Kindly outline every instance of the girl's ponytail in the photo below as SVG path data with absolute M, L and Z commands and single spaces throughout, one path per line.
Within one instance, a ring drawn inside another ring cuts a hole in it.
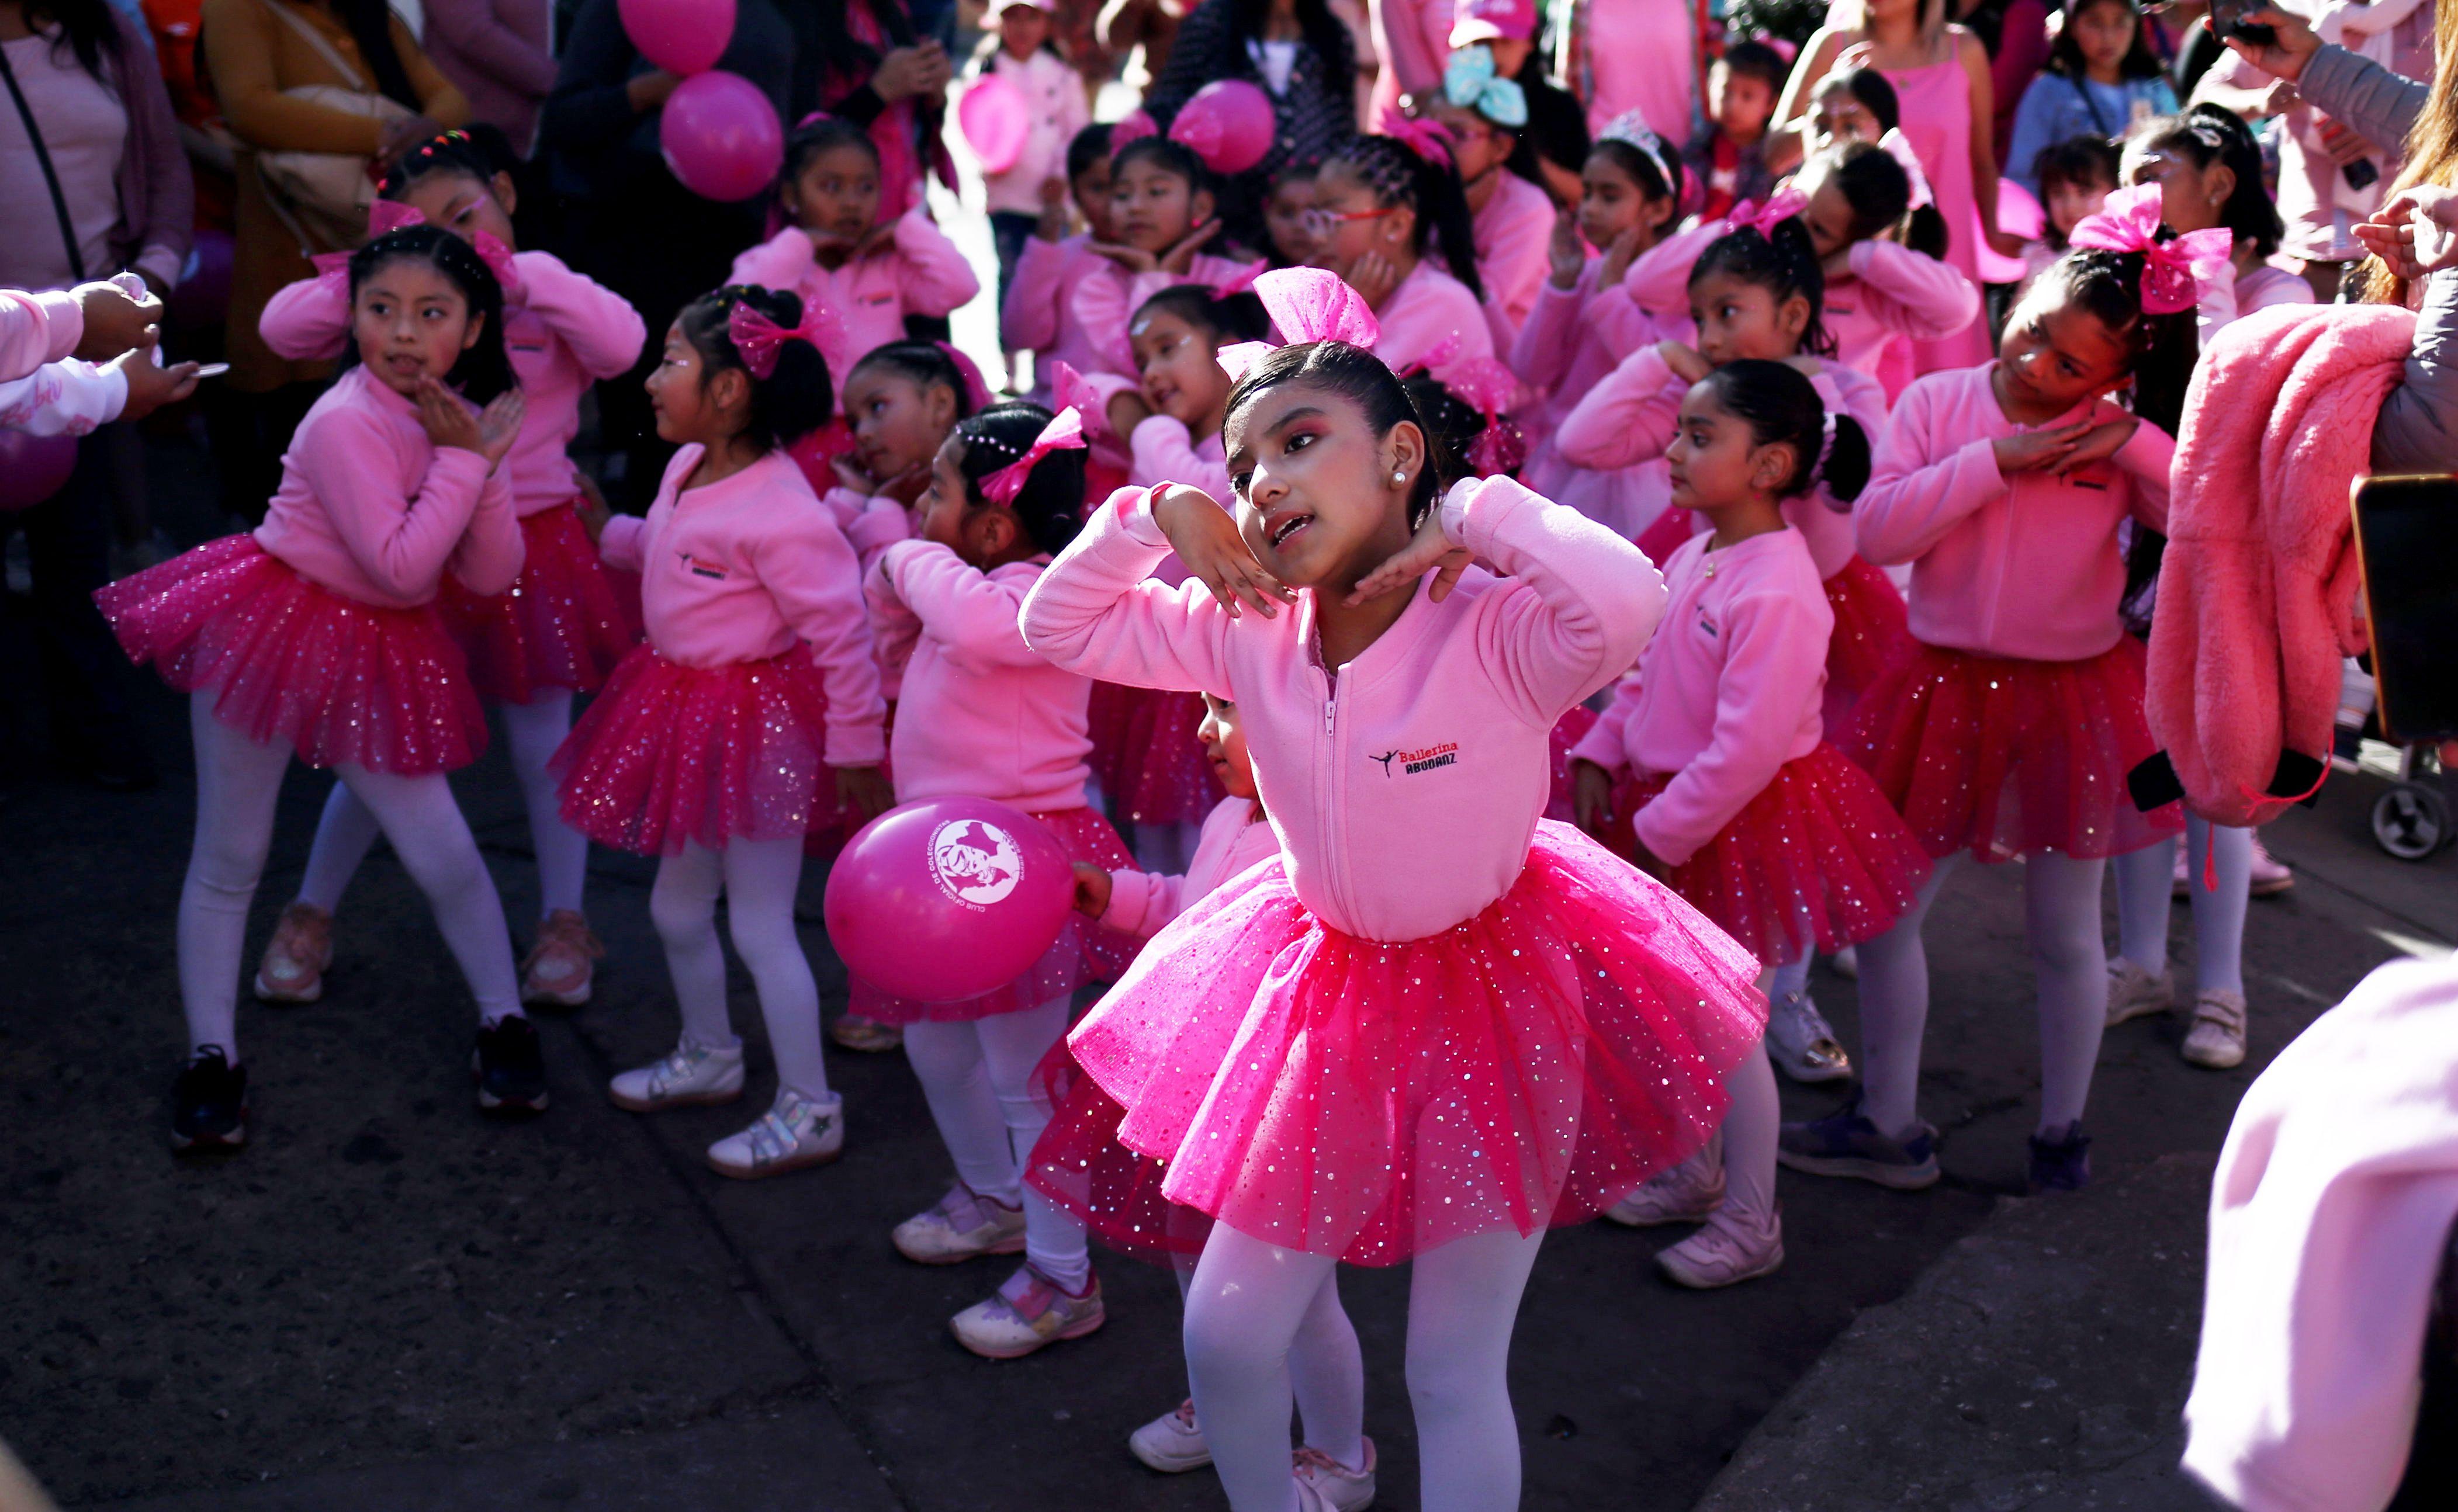
M 1739 358 L 1713 371 L 1705 381 L 1720 406 L 1749 426 L 1754 439 L 1760 445 L 1786 445 L 1797 456 L 1794 471 L 1778 492 L 1782 498 L 1802 495 L 1820 485 L 1839 502 L 1850 503 L 1868 482 L 1872 458 L 1870 439 L 1858 422 L 1847 413 L 1827 411 L 1812 381 L 1787 362 Z
M 1852 142 L 1828 151 L 1818 163 L 1852 210 L 1851 238 L 1857 240 L 1888 234 L 1907 248 L 1943 261 L 1950 244 L 1948 225 L 1932 202 L 1913 207 L 1913 179 L 1893 155 L 1875 143 Z
M 1847 413 L 1832 412 L 1829 417 L 1830 434 L 1815 478 L 1836 501 L 1847 504 L 1853 502 L 1866 486 L 1873 467 L 1873 443 L 1859 421 Z
M 1409 208 L 1415 216 L 1415 248 L 1423 256 L 1430 243 L 1438 249 L 1453 277 L 1481 300 L 1484 293 L 1477 268 L 1472 219 L 1460 180 L 1442 143 L 1448 135 L 1430 122 L 1385 122 L 1406 125 L 1413 141 L 1388 135 L 1361 135 L 1338 150 L 1334 159 L 1350 167 L 1385 208 Z

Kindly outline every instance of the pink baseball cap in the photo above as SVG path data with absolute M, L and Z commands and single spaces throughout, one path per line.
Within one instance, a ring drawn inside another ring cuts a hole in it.
M 1529 40 L 1534 35 L 1536 20 L 1533 0 L 1458 0 L 1449 43 L 1455 48 L 1491 39 Z

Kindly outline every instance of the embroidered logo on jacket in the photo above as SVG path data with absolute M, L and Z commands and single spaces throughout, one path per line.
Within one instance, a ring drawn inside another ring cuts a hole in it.
M 682 565 L 691 575 L 716 581 L 725 581 L 730 575 L 721 565 L 697 558 L 687 551 L 681 551 L 678 555 Z
M 1379 755 L 1371 755 L 1368 758 L 1382 764 L 1386 777 L 1394 774 L 1395 768 L 1400 775 L 1412 775 L 1458 763 L 1458 747 L 1455 742 L 1446 742 L 1426 748 L 1411 750 L 1395 750 Z

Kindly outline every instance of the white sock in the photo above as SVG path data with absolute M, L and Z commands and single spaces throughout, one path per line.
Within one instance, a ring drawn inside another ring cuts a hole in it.
M 1072 993 L 1019 1011 L 990 1016 L 974 1022 L 988 1079 L 997 1102 L 1017 1171 L 1023 1171 L 1052 1110 L 1034 1084 L 1033 1072 L 1066 1031 Z M 1067 1211 L 1028 1185 L 1021 1191 L 1026 1223 L 1026 1259 L 1034 1269 L 1071 1293 L 1081 1293 L 1092 1275 L 1085 1225 Z
M 815 979 L 796 929 L 793 912 L 803 858 L 801 837 L 760 841 L 732 839 L 721 854 L 731 938 L 753 981 L 781 1087 L 822 1105 L 832 1099 L 822 1050 L 818 995 Z
M 1521 1504 L 1520 1443 L 1507 1383 L 1508 1354 L 1520 1299 L 1546 1231 L 1524 1237 L 1510 1231 L 1469 1236 L 1417 1255 L 1412 1264 L 1406 1372 L 1419 1441 L 1422 1512 L 1510 1512 Z
M 337 780 L 332 785 L 321 815 L 297 899 L 331 914 L 338 913 L 341 897 L 382 831 L 372 813 L 353 796 L 347 785 Z
M 1761 1042 L 1726 1073 L 1722 1081 L 1730 1102 L 1722 1128 L 1727 1193 L 1722 1212 L 1760 1232 L 1777 1222 L 1775 1189 L 1778 1141 L 1781 1123 L 1781 1109 L 1774 1071 Z
M 235 1037 L 236 1004 L 249 907 L 268 854 L 281 780 L 293 755 L 287 742 L 258 743 L 211 714 L 215 692 L 206 689 L 191 695 L 191 724 L 198 777 L 198 801 L 192 852 L 183 885 L 177 922 L 178 978 L 192 1053 L 207 1045 L 220 1046 L 234 1065 L 240 1059 Z
M 373 815 L 405 869 L 425 895 L 447 943 L 474 993 L 482 1025 L 521 1014 L 514 963 L 499 894 L 443 773 L 405 776 L 345 765 L 336 768 L 340 779 Z
M 1187 1292 L 1183 1338 L 1193 1396 L 1213 1460 L 1233 1512 L 1296 1512 L 1289 1442 L 1292 1392 L 1289 1362 L 1294 1338 L 1337 1268 L 1333 1258 L 1281 1248 L 1216 1222 Z M 1421 1443 L 1428 1437 L 1421 1421 Z

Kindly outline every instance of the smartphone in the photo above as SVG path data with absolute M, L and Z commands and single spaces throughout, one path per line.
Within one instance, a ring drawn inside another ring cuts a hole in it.
M 198 380 L 221 376 L 230 371 L 230 364 L 223 362 L 200 364 L 195 376 Z
M 2265 0 L 2211 0 L 2209 25 L 2215 34 L 2234 37 L 2259 47 L 2273 46 L 2277 40 L 2276 30 L 2270 26 L 2247 23 L 2242 18 L 2247 14 L 2264 8 Z
M 2380 179 L 2379 168 L 2370 157 L 2357 159 L 2343 166 L 2342 172 L 2343 179 L 2350 188 L 2360 192 L 2369 189 Z
M 2397 744 L 2458 738 L 2458 659 L 2448 650 L 2458 639 L 2458 476 L 2431 475 L 2360 478 L 2351 491 L 2354 531 L 2377 690 L 2377 712 L 2385 738 Z

